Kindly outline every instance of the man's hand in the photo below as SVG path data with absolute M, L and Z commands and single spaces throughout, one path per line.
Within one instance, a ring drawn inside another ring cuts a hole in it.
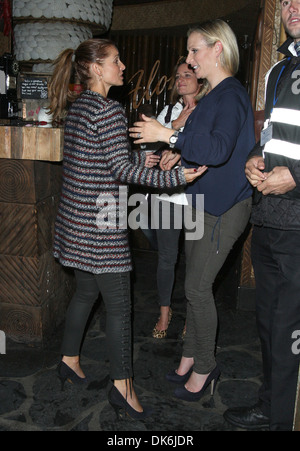
M 266 180 L 266 174 L 263 172 L 265 168 L 265 163 L 263 157 L 259 156 L 255 156 L 248 160 L 246 164 L 245 170 L 246 176 L 248 180 L 253 187 L 256 187 Z
M 265 174 L 266 180 L 261 183 L 257 186 L 258 191 L 262 192 L 263 195 L 273 194 L 274 195 L 281 195 L 293 190 L 296 186 L 296 183 L 290 171 L 287 167 L 276 167 L 270 172 Z

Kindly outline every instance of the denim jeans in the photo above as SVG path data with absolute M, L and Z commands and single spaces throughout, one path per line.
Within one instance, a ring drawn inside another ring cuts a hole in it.
M 204 235 L 202 239 L 192 241 L 186 240 L 186 271 L 185 292 L 187 300 L 187 333 L 184 343 L 183 356 L 187 358 L 194 358 L 194 371 L 199 374 L 209 374 L 216 366 L 215 356 L 216 336 L 218 321 L 216 308 L 213 293 L 213 285 L 217 275 L 222 267 L 234 244 L 247 226 L 250 216 L 252 199 L 250 198 L 237 204 L 219 218 L 204 212 Z
M 76 292 L 69 306 L 66 319 L 65 331 L 62 349 L 62 354 L 66 356 L 78 356 L 80 353 L 80 349 L 86 325 L 92 309 L 100 294 L 101 293 L 106 309 L 106 338 L 108 353 L 110 360 L 110 375 L 112 380 L 118 380 L 127 379 L 133 376 L 132 365 L 131 304 L 130 273 L 110 273 L 97 275 L 77 270 L 75 272 L 77 287 Z

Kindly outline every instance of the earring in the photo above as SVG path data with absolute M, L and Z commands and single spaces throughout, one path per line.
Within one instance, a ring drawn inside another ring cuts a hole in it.
M 218 68 L 218 62 L 216 62 L 216 68 Z

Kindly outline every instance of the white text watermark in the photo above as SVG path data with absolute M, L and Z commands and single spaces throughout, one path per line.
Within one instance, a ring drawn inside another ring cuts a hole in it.
M 132 230 L 144 229 L 146 224 L 153 230 L 160 228 L 168 231 L 171 227 L 174 229 L 185 229 L 185 235 L 187 240 L 198 240 L 202 238 L 204 233 L 204 195 L 196 195 L 196 208 L 191 208 L 192 198 L 191 194 L 186 194 L 187 205 L 182 205 L 174 203 L 171 211 L 172 196 L 152 194 L 148 197 L 141 193 L 132 194 L 128 199 L 128 194 L 127 187 L 120 187 L 118 199 L 110 193 L 102 193 L 97 200 L 97 207 L 99 211 L 96 218 L 97 227 L 102 230 L 125 230 L 129 228 Z M 151 207 L 149 210 L 149 203 Z
M 0 331 L 0 354 L 6 354 L 6 336 L 4 332 L 2 331 Z
M 292 345 L 292 353 L 295 355 L 300 355 L 300 330 L 295 330 L 292 335 L 292 339 L 295 340 Z

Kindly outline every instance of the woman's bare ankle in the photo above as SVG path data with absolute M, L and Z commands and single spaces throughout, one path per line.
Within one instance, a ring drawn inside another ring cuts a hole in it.
M 188 373 L 193 366 L 194 364 L 194 359 L 192 358 L 187 358 L 183 357 L 181 360 L 179 367 L 176 372 L 177 372 L 178 375 L 183 376 Z
M 132 380 L 130 379 L 125 379 L 121 380 L 115 380 L 114 383 L 115 386 L 122 395 L 126 400 L 128 404 L 138 412 L 143 412 L 143 409 L 138 399 L 133 387 Z
M 84 378 L 85 378 L 85 375 L 81 368 L 80 363 L 80 357 L 78 356 L 71 357 L 65 356 L 63 356 L 62 361 L 74 371 L 79 377 Z

